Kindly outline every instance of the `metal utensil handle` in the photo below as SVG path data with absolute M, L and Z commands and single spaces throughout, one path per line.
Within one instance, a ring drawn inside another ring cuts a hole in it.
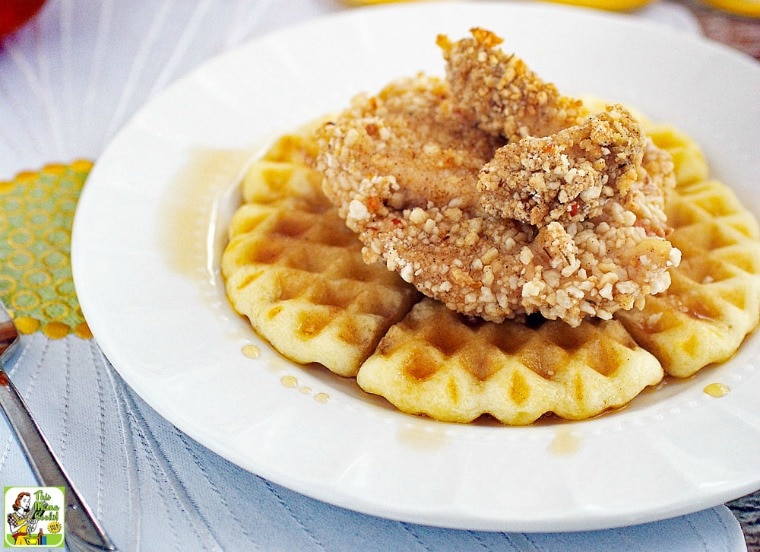
M 66 507 L 65 511 L 66 531 L 67 540 L 72 535 L 84 549 L 97 550 L 117 550 L 94 518 L 89 508 L 76 490 L 54 453 L 23 399 L 0 365 L 0 404 L 16 434 L 24 437 L 18 439 L 35 473 L 42 485 L 64 487 Z

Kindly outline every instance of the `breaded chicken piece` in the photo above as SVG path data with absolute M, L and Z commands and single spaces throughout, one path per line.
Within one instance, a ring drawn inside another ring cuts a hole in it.
M 497 217 L 514 219 L 541 227 L 555 220 L 565 225 L 599 215 L 603 203 L 613 197 L 623 200 L 637 181 L 647 141 L 640 125 L 622 105 L 607 106 L 604 112 L 590 116 L 578 124 L 546 137 L 538 138 L 528 137 L 501 147 L 480 172 L 478 187 L 483 192 L 482 201 L 485 211 Z
M 463 113 L 453 108 L 446 84 L 431 76 L 393 82 L 376 97 L 359 96 L 352 106 L 318 131 L 320 150 L 317 167 L 324 175 L 323 189 L 363 244 L 362 254 L 367 263 L 382 262 L 424 294 L 441 301 L 454 311 L 496 322 L 538 312 L 550 319 L 561 319 L 575 327 L 588 315 L 608 319 L 618 310 L 642 305 L 645 296 L 665 290 L 671 283 L 667 269 L 679 262 L 680 252 L 660 236 L 663 226 L 661 177 L 649 178 L 643 161 L 637 182 L 630 187 L 624 202 L 614 197 L 602 205 L 598 216 L 564 225 L 555 220 L 541 227 L 515 219 L 493 216 L 484 211 L 477 185 L 478 173 L 500 145 Z M 653 170 L 672 171 L 665 158 L 643 155 Z M 636 214 L 649 211 L 651 219 L 642 219 Z
M 574 125 L 587 115 L 581 101 L 561 95 L 554 85 L 543 81 L 518 57 L 505 54 L 498 46 L 504 41 L 492 32 L 479 28 L 472 28 L 471 33 L 473 38 L 452 42 L 445 35 L 439 35 L 437 42 L 442 49 L 446 63 L 447 79 L 451 87 L 453 97 L 459 107 L 472 112 L 482 130 L 494 135 L 501 135 L 511 142 L 527 136 L 544 137 Z
M 452 103 L 448 85 L 438 78 L 418 76 L 392 82 L 374 96 L 359 95 L 353 99 L 351 106 L 317 131 L 322 150 L 321 164 L 325 175 L 324 192 L 337 205 L 347 206 L 363 182 L 378 178 L 390 178 L 398 185 L 397 190 L 387 201 L 396 209 L 424 207 L 430 202 L 439 205 L 453 204 L 464 209 L 480 209 L 480 193 L 477 189 L 477 172 L 493 155 L 494 151 L 504 143 L 503 139 L 489 135 L 478 129 L 470 115 Z

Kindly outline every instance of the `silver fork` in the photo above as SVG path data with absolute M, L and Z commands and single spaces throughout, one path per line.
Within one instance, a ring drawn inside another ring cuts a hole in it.
M 63 487 L 66 505 L 65 512 L 65 534 L 66 542 L 72 550 L 93 551 L 112 551 L 117 550 L 102 528 L 95 519 L 90 509 L 77 491 L 57 458 L 21 396 L 3 368 L 3 364 L 10 356 L 19 343 L 18 332 L 4 305 L 0 301 L 0 405 L 6 416 L 41 485 Z

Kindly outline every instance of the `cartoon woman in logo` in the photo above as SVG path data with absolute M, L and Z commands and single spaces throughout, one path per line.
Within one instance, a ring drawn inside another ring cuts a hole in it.
M 25 545 L 29 544 L 27 537 L 28 533 L 33 533 L 36 527 L 37 521 L 34 517 L 31 507 L 31 495 L 27 492 L 20 492 L 13 505 L 13 511 L 7 517 L 8 524 L 16 545 Z

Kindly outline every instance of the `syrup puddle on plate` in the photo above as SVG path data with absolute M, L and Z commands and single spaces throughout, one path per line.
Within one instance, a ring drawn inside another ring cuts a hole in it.
M 568 456 L 576 453 L 580 450 L 582 443 L 582 439 L 570 430 L 565 428 L 558 428 L 553 440 L 551 442 L 548 449 L 550 453 L 559 456 Z
M 259 347 L 253 344 L 249 344 L 242 347 L 241 351 L 246 358 L 255 359 L 259 357 L 261 352 Z
M 254 150 L 209 150 L 193 150 L 190 161 L 173 181 L 168 194 L 164 197 L 162 210 L 166 215 L 165 231 L 160 238 L 160 246 L 173 270 L 191 279 L 211 280 L 212 285 L 216 284 L 216 276 L 221 249 L 226 241 L 227 223 L 234 209 L 240 204 L 239 183 L 254 154 Z
M 425 423 L 419 423 L 415 421 L 411 421 L 402 425 L 399 429 L 397 435 L 400 442 L 414 449 L 422 451 L 431 451 L 440 449 L 444 447 L 448 441 L 448 437 L 444 432 L 443 427 Z
M 704 387 L 703 392 L 711 397 L 718 398 L 723 397 L 730 393 L 730 389 L 728 385 L 721 383 L 712 383 Z

